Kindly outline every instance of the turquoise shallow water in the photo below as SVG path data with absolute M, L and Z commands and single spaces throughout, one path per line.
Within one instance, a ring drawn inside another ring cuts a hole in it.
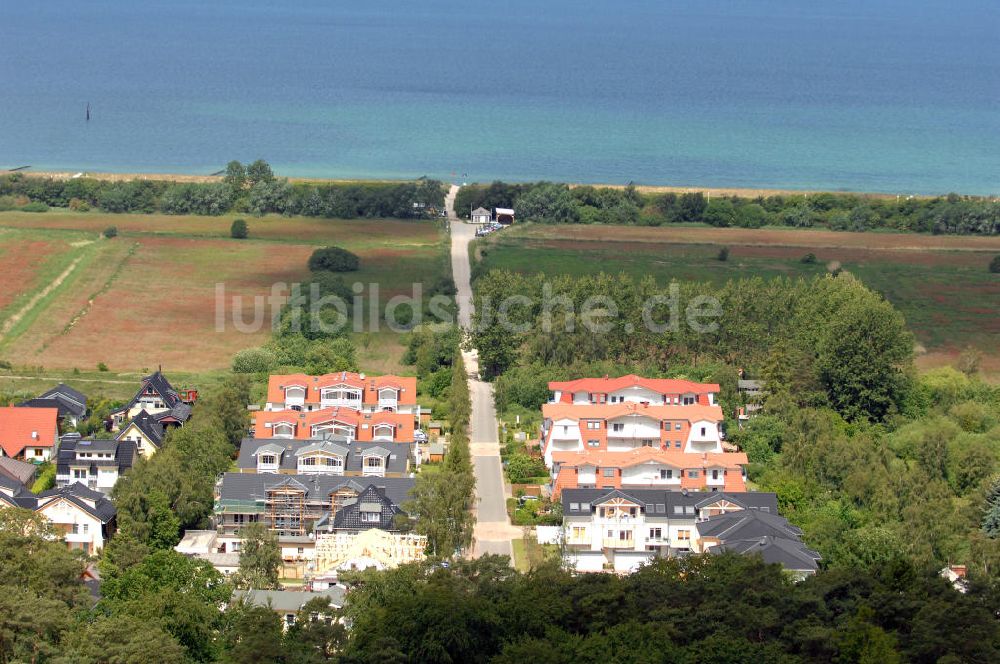
M 440 177 L 484 181 L 497 178 L 659 184 L 872 190 L 899 193 L 1000 193 L 1000 3 L 984 0 L 843 0 L 834 4 L 791 0 L 528 1 L 426 0 L 421 2 L 305 0 L 292 4 L 257 0 L 94 0 L 3 3 L 0 30 L 0 167 L 211 173 L 231 159 L 267 158 L 282 175 L 343 177 Z M 88 100 L 94 112 L 88 124 L 83 115 Z

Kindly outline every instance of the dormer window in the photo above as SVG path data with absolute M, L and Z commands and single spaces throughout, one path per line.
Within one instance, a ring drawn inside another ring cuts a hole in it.
M 380 424 L 373 427 L 373 437 L 377 440 L 388 440 L 390 441 L 394 439 L 394 431 L 392 426 L 388 424 Z
M 292 438 L 294 435 L 294 425 L 289 423 L 275 423 L 272 429 L 273 437 L 279 437 Z

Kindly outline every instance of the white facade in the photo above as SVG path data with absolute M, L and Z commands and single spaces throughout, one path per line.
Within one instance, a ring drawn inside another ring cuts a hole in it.
M 70 548 L 83 550 L 90 555 L 103 548 L 104 544 L 102 525 L 100 520 L 66 499 L 57 496 L 36 511 L 42 515 L 52 524 L 54 529 L 66 542 Z

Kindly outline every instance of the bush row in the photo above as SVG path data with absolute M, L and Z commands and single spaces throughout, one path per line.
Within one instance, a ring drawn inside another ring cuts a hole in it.
M 883 198 L 853 194 L 829 193 L 756 197 L 708 197 L 701 193 L 643 193 L 633 187 L 619 188 L 586 186 L 574 187 L 553 183 L 513 184 L 495 182 L 489 185 L 463 186 L 456 200 L 456 209 L 461 214 L 478 207 L 515 207 L 519 219 L 547 223 L 628 224 L 656 226 L 673 223 L 704 223 L 715 226 L 757 228 L 765 226 L 824 227 L 836 230 L 861 231 L 878 229 L 949 234 L 1000 235 L 1000 202 L 985 198 L 960 196 L 956 194 L 932 198 Z

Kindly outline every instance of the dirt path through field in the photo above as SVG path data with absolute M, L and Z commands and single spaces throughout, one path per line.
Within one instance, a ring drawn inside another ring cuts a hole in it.
M 57 277 L 42 290 L 34 295 L 24 306 L 5 321 L 0 329 L 0 340 L 26 315 L 43 299 L 56 289 L 71 275 L 83 258 L 83 256 L 79 256 Z

